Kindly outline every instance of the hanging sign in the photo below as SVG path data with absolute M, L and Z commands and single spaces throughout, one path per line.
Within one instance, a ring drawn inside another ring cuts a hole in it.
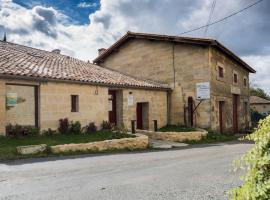
M 6 97 L 7 101 L 7 106 L 12 107 L 16 106 L 17 104 L 17 93 L 7 93 L 7 99 Z
M 127 97 L 128 102 L 128 106 L 132 106 L 133 104 L 133 96 L 132 95 L 128 95 L 128 99 Z
M 202 82 L 200 83 L 196 83 L 196 87 L 197 99 L 199 100 L 206 99 L 210 99 L 210 83 L 208 82 Z

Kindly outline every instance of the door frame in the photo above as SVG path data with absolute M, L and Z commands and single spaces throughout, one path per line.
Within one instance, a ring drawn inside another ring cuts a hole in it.
M 143 129 L 143 103 L 137 103 L 136 106 L 136 128 L 139 129 Z
M 233 108 L 233 119 L 232 117 L 233 121 L 233 132 L 236 133 L 238 132 L 238 103 L 239 95 L 235 94 L 233 94 L 232 106 Z
M 112 101 L 112 111 L 108 111 L 108 116 L 109 122 L 115 125 L 117 125 L 117 117 L 116 102 L 117 101 L 116 96 L 116 90 L 108 90 L 108 101 Z
M 224 118 L 223 120 L 224 114 L 224 106 L 225 102 L 223 101 L 219 101 L 219 125 L 220 133 L 223 133 L 224 129 L 224 121 L 223 123 Z

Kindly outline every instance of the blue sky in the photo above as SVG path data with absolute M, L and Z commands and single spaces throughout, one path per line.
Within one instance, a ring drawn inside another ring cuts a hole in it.
M 31 8 L 35 6 L 52 7 L 57 10 L 61 12 L 69 17 L 71 23 L 82 24 L 88 24 L 89 22 L 89 14 L 93 13 L 97 10 L 100 9 L 100 1 L 98 0 L 84 0 L 86 1 L 78 0 L 14 0 L 13 2 L 27 8 Z
M 97 55 L 97 49 L 102 48 L 107 48 L 128 31 L 175 35 L 180 33 L 206 24 L 208 20 L 213 0 L 99 0 L 0 0 L 0 39 L 6 31 L 8 41 L 51 51 L 53 48 L 61 49 L 62 53 L 84 60 L 88 60 L 92 61 Z M 216 39 L 239 56 L 250 65 L 257 70 L 256 74 L 251 76 L 251 80 L 252 84 L 263 88 L 270 93 L 270 81 L 269 77 L 270 71 L 270 0 L 264 0 L 259 4 L 241 13 L 213 26 L 209 27 L 207 33 L 203 29 L 184 35 L 191 37 L 204 37 Z M 214 21 L 229 15 L 257 1 L 258 0 L 216 0 L 216 5 L 210 22 Z

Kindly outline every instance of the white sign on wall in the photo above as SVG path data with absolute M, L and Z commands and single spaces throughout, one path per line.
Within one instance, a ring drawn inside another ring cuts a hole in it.
M 132 106 L 133 104 L 133 96 L 132 95 L 128 95 L 128 100 L 127 98 L 128 102 L 128 106 Z
M 196 87 L 197 99 L 199 100 L 206 99 L 210 99 L 210 83 L 208 82 L 202 82 L 200 83 L 196 83 Z

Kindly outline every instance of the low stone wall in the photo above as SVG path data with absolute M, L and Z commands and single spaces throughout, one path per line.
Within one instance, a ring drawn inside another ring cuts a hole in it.
M 119 139 L 107 140 L 95 142 L 86 143 L 72 144 L 68 144 L 52 146 L 51 147 L 52 154 L 53 153 L 71 152 L 80 151 L 92 151 L 97 152 L 109 150 L 122 149 L 128 149 L 132 150 L 137 149 L 145 149 L 147 148 L 149 144 L 149 140 L 147 136 L 140 134 L 134 134 L 137 136 L 134 138 L 125 138 Z
M 199 129 L 195 131 L 185 132 L 157 132 L 145 130 L 137 130 L 137 132 L 145 135 L 152 139 L 161 140 L 171 141 L 176 142 L 181 142 L 189 140 L 200 140 L 203 136 L 207 135 L 208 132 L 202 129 Z

